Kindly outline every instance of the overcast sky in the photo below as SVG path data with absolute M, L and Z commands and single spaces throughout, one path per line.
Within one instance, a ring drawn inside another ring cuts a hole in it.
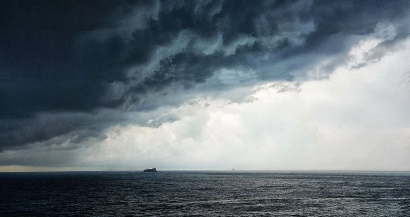
M 256 1 L 252 0 L 188 1 L 6 1 L 0 0 L 0 171 L 99 170 L 139 170 L 150 167 L 166 170 L 224 169 L 299 170 L 410 170 L 410 48 L 410 1 Z

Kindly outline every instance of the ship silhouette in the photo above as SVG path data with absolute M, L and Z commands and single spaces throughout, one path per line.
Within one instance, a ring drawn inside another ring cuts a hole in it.
M 157 172 L 156 168 L 155 167 L 153 168 L 148 168 L 142 171 L 145 172 Z

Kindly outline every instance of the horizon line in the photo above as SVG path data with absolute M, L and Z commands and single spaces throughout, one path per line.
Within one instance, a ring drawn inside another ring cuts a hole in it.
M 328 172 L 329 173 L 335 172 L 358 173 L 410 173 L 410 170 L 365 170 L 331 169 L 321 170 L 323 169 L 233 169 L 235 170 L 229 169 L 164 169 L 162 170 L 158 170 L 158 172 L 279 172 L 277 173 L 284 172 L 295 172 L 306 173 L 311 172 L 324 173 Z M 46 170 L 40 171 L 42 170 L 36 171 L 0 171 L 0 173 L 60 173 L 69 172 L 67 173 L 74 172 L 143 172 L 143 168 L 139 170 Z

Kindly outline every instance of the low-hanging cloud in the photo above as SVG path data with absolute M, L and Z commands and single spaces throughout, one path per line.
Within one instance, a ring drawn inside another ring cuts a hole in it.
M 130 123 L 147 126 L 158 126 L 165 122 L 174 122 L 177 118 L 153 112 L 149 118 L 142 115 L 160 108 L 178 106 L 199 95 L 212 94 L 216 96 L 219 92 L 263 81 L 303 80 L 308 72 L 324 59 L 332 59 L 321 70 L 329 73 L 344 61 L 352 45 L 364 37 L 371 36 L 382 40 L 355 68 L 372 61 L 376 61 L 397 43 L 408 37 L 409 1 L 249 1 L 223 0 L 217 1 L 106 1 L 102 2 L 78 1 L 21 2 L 1 1 L 0 39 L 0 150 L 16 149 L 37 143 L 57 145 L 69 140 L 71 144 L 78 144 L 89 138 L 104 138 L 103 133 L 108 127 Z M 161 117 L 152 121 L 153 116 Z

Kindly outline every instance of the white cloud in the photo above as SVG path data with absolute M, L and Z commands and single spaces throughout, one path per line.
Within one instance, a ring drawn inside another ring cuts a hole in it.
M 186 104 L 172 111 L 182 119 L 171 123 L 167 123 L 157 128 L 134 126 L 112 128 L 107 134 L 107 139 L 88 148 L 84 155 L 87 165 L 128 169 L 140 169 L 144 167 L 155 166 L 165 169 L 227 169 L 235 167 L 237 169 L 340 169 L 363 170 L 410 170 L 410 109 L 410 84 L 408 80 L 408 73 L 410 53 L 408 40 L 402 49 L 385 57 L 379 61 L 358 69 L 339 68 L 326 80 L 305 82 L 300 87 L 301 91 L 278 92 L 277 85 L 267 85 L 259 87 L 251 96 L 258 100 L 246 103 L 230 103 L 226 100 L 210 98 L 201 99 L 196 103 Z

